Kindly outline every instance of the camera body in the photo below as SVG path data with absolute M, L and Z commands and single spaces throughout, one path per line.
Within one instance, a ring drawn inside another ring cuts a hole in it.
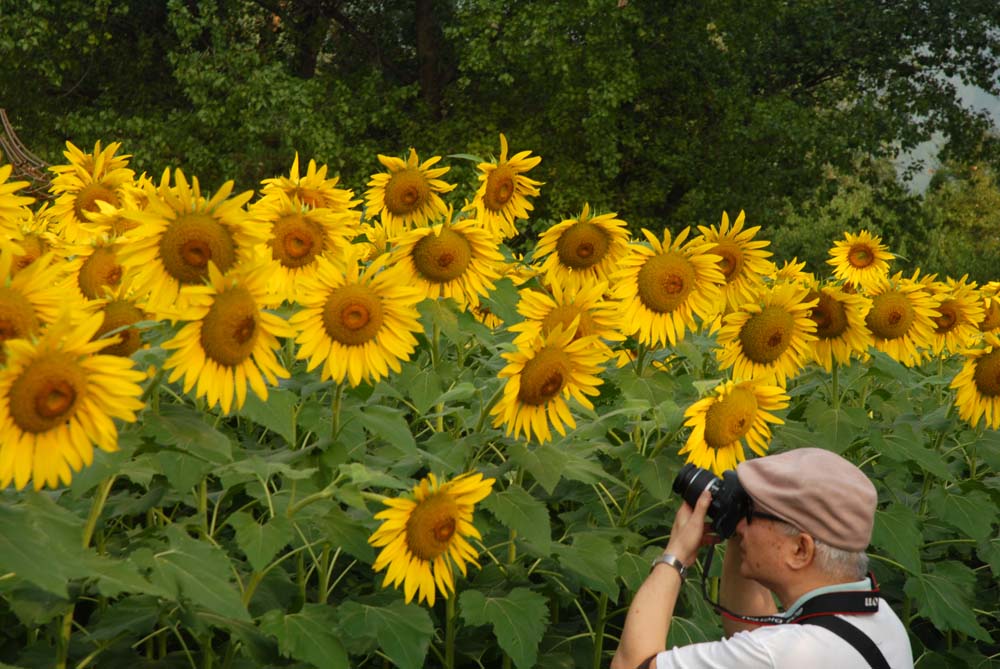
M 735 471 L 731 470 L 724 471 L 721 479 L 709 471 L 691 464 L 686 464 L 681 468 L 673 483 L 672 488 L 693 508 L 702 492 L 707 489 L 712 494 L 712 500 L 706 515 L 711 519 L 712 530 L 723 540 L 728 539 L 734 532 L 739 521 L 744 518 L 748 518 L 752 507 L 751 499 L 740 483 Z

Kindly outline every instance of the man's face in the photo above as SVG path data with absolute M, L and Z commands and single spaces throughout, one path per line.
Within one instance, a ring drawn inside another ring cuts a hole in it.
M 741 561 L 740 572 L 742 577 L 754 579 L 770 589 L 773 584 L 781 581 L 783 558 L 793 540 L 773 520 L 758 517 L 751 520 L 742 519 L 737 526 L 735 536 L 739 539 L 735 546 L 741 551 Z

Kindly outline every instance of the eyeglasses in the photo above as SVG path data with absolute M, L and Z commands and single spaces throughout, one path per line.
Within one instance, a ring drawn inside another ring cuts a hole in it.
M 755 518 L 780 522 L 791 525 L 788 521 L 778 516 L 765 512 L 757 510 L 751 499 L 751 502 L 748 507 L 746 518 L 748 524 L 751 524 Z

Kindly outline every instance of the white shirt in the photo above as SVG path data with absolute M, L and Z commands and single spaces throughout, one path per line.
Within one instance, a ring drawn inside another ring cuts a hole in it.
M 739 632 L 727 639 L 678 647 L 658 654 L 656 660 L 656 669 L 726 669 L 735 668 L 758 669 L 869 669 L 869 665 L 858 651 L 846 641 L 829 630 L 810 624 L 780 624 Z M 913 659 L 906 628 L 885 600 L 881 600 L 878 612 L 870 614 L 848 615 L 837 616 L 854 625 L 871 638 L 878 647 L 892 669 L 913 669 Z M 788 611 L 794 611 L 810 598 L 827 592 L 864 589 L 870 587 L 869 581 L 825 587 L 809 592 L 790 607 Z

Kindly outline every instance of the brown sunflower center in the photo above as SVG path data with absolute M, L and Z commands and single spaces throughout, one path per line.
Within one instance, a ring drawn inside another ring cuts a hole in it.
M 736 387 L 726 396 L 709 407 L 705 417 L 705 439 L 707 444 L 714 449 L 722 449 L 732 444 L 744 436 L 752 427 L 754 423 L 758 406 L 755 395 L 751 390 L 741 387 Z
M 251 356 L 257 339 L 259 320 L 258 306 L 250 292 L 245 288 L 237 286 L 216 295 L 212 305 L 203 320 L 200 341 L 206 356 L 222 365 L 232 367 L 238 365 Z
M 415 244 L 412 254 L 413 260 L 417 270 L 424 279 L 438 283 L 446 283 L 462 276 L 470 265 L 472 258 L 472 247 L 465 236 L 449 228 L 443 227 L 439 235 L 427 234 Z
M 374 339 L 382 328 L 384 321 L 382 298 L 368 286 L 356 284 L 349 284 L 334 289 L 328 297 L 323 309 L 323 321 L 326 332 L 335 341 L 347 346 L 358 346 Z
M 936 326 L 934 331 L 938 334 L 946 334 L 956 328 L 960 324 L 961 308 L 957 301 L 952 299 L 947 299 L 941 303 L 938 307 L 939 316 L 932 318 Z
M 913 323 L 915 317 L 912 304 L 908 298 L 901 291 L 891 290 L 874 297 L 871 309 L 866 318 L 866 322 L 869 328 L 875 336 L 885 340 L 895 339 L 906 335 Z
M 92 183 L 81 189 L 74 200 L 74 210 L 77 220 L 85 222 L 89 220 L 85 212 L 99 212 L 98 201 L 103 201 L 108 203 L 115 207 L 120 207 L 120 201 L 116 194 L 110 189 L 99 183 Z
M 577 304 L 565 304 L 558 306 L 550 311 L 542 321 L 542 332 L 548 334 L 558 326 L 567 329 L 577 317 L 580 317 L 574 340 L 594 333 L 595 325 L 589 310 L 580 308 Z
M 386 209 L 395 216 L 404 216 L 418 210 L 429 196 L 431 191 L 427 178 L 418 168 L 410 167 L 393 173 L 385 187 L 384 201 Z
M 14 338 L 22 338 L 36 331 L 38 323 L 34 308 L 26 297 L 20 292 L 9 287 L 0 286 L 0 342 Z
M 561 264 L 572 269 L 587 269 L 601 262 L 608 253 L 610 242 L 609 234 L 598 225 L 585 221 L 578 221 L 564 231 L 560 236 L 556 246 L 558 256 Z
M 811 291 L 806 298 L 807 302 L 818 298 L 818 304 L 811 309 L 810 316 L 817 326 L 816 333 L 820 339 L 835 339 L 843 334 L 848 326 L 847 314 L 844 305 L 834 297 L 824 292 L 818 291 Z
M 724 240 L 717 243 L 711 253 L 721 256 L 719 266 L 725 277 L 726 283 L 730 283 L 738 279 L 741 273 L 744 261 L 744 252 L 738 243 L 732 241 Z
M 993 298 L 989 303 L 985 310 L 984 317 L 978 328 L 983 332 L 990 332 L 1000 327 L 1000 299 Z
M 660 313 L 669 313 L 684 304 L 688 296 L 695 287 L 697 278 L 695 269 L 688 259 L 678 252 L 669 252 L 649 258 L 639 271 L 637 279 L 639 297 L 644 305 L 651 310 Z
M 545 347 L 526 363 L 521 373 L 518 398 L 521 403 L 532 406 L 541 406 L 553 399 L 559 394 L 569 379 L 571 366 L 569 358 L 563 350 L 556 348 Z
M 982 356 L 976 359 L 973 379 L 980 394 L 989 397 L 1000 397 L 1000 349 L 994 349 L 993 351 Z
M 497 167 L 487 175 L 484 199 L 484 204 L 486 208 L 494 212 L 500 211 L 514 195 L 516 186 L 516 171 L 508 165 L 504 164 Z
M 323 196 L 319 190 L 298 186 L 289 194 L 296 198 L 303 204 L 312 209 L 322 207 L 325 201 Z
M 122 266 L 118 263 L 114 249 L 107 247 L 97 247 L 83 263 L 80 268 L 78 277 L 80 289 L 84 296 L 90 299 L 96 299 L 102 296 L 104 287 L 115 287 L 120 283 L 122 275 Z
M 850 265 L 855 268 L 862 269 L 868 267 L 874 263 L 876 259 L 875 253 L 871 246 L 864 244 L 853 244 L 850 248 L 847 254 L 847 260 Z
M 745 356 L 755 363 L 768 364 L 778 359 L 790 345 L 795 324 L 794 316 L 781 306 L 768 306 L 748 319 L 740 331 L 739 338 Z
M 168 226 L 160 239 L 160 256 L 167 273 L 182 284 L 200 284 L 208 275 L 208 262 L 213 261 L 220 271 L 224 273 L 234 264 L 236 251 L 234 242 L 229 232 L 220 222 L 210 215 L 202 213 L 191 213 L 181 215 Z
M 23 432 L 38 434 L 51 430 L 72 418 L 77 402 L 85 396 L 87 380 L 86 374 L 72 355 L 60 352 L 46 354 L 35 359 L 24 368 L 13 382 L 10 389 L 10 412 L 12 420 Z
M 301 267 L 312 263 L 317 255 L 323 253 L 323 233 L 319 226 L 297 213 L 285 216 L 278 220 L 273 227 L 271 245 L 272 257 L 280 262 L 284 267 L 291 268 Z
M 411 552 L 420 560 L 431 561 L 445 553 L 457 528 L 459 517 L 459 508 L 453 497 L 446 493 L 439 492 L 431 495 L 419 502 L 411 512 L 406 523 L 406 541 Z
M 124 300 L 115 300 L 108 303 L 104 308 L 104 321 L 93 337 L 94 340 L 100 339 L 106 333 L 125 327 L 126 328 L 115 333 L 118 343 L 112 343 L 102 349 L 100 353 L 128 357 L 141 347 L 141 339 L 139 331 L 133 327 L 127 327 L 145 319 L 145 314 L 131 302 Z
M 44 254 L 49 248 L 48 243 L 37 234 L 32 233 L 25 236 L 19 243 L 24 250 L 23 254 L 14 256 L 11 273 L 12 276 L 24 269 Z

